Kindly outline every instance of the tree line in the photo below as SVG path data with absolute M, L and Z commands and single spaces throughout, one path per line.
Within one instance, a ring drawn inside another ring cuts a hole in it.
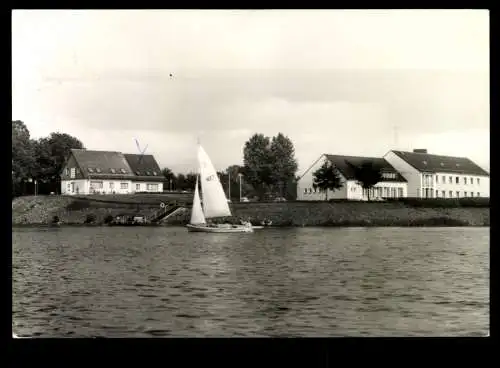
M 245 142 L 243 149 L 243 165 L 231 165 L 223 171 L 217 173 L 228 198 L 237 200 L 240 195 L 240 183 L 241 185 L 241 197 L 249 197 L 257 199 L 267 199 L 279 196 L 288 199 L 296 199 L 296 174 L 298 166 L 292 141 L 282 133 L 269 137 L 257 132 Z M 196 174 L 192 173 L 175 175 L 170 169 L 165 168 L 162 173 L 167 179 L 166 188 L 170 188 L 170 180 L 172 180 L 172 189 L 193 190 L 196 182 Z
M 66 157 L 72 148 L 76 148 L 83 149 L 84 147 L 80 140 L 68 134 L 56 132 L 36 140 L 30 138 L 30 133 L 24 122 L 17 120 L 12 122 L 12 192 L 13 196 L 35 193 L 35 189 L 39 194 L 46 194 L 60 191 L 60 173 Z
M 279 196 L 289 199 L 295 199 L 296 193 L 296 174 L 298 166 L 292 141 L 281 132 L 271 138 L 257 132 L 245 142 L 243 149 L 243 165 L 231 165 L 223 171 L 218 172 L 220 180 L 229 198 L 237 199 L 240 195 L 240 173 L 241 175 L 241 196 L 252 197 L 262 199 Z M 65 133 L 53 132 L 48 136 L 33 140 L 25 123 L 19 120 L 11 122 L 12 128 L 12 195 L 17 196 L 35 193 L 35 180 L 38 194 L 60 193 L 60 174 L 66 158 L 72 149 L 85 149 L 84 144 L 77 138 Z M 162 171 L 166 181 L 164 190 L 193 190 L 196 182 L 196 174 L 192 172 L 185 174 L 180 173 L 176 174 L 166 166 Z

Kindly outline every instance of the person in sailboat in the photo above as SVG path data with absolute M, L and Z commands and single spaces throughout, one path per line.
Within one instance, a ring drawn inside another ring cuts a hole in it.
M 247 226 L 251 226 L 251 217 L 247 217 L 249 218 L 246 220 L 245 220 L 241 218 L 239 220 L 241 225 Z
M 209 157 L 202 147 L 198 144 L 198 160 L 200 172 L 196 180 L 190 223 L 186 225 L 189 231 L 224 232 L 254 232 L 251 226 L 234 225 L 225 223 L 228 217 L 231 218 L 233 215 L 227 201 L 227 199 L 216 171 Z M 201 202 L 201 197 L 203 197 L 203 205 Z

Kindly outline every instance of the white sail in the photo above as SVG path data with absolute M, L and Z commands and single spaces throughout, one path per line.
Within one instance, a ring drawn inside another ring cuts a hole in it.
M 216 171 L 209 157 L 200 144 L 198 147 L 198 160 L 200 168 L 201 192 L 202 190 L 204 218 L 224 217 L 232 216 L 226 196 Z
M 204 224 L 207 222 L 206 221 L 201 204 L 199 192 L 198 176 L 196 179 L 196 184 L 194 196 L 192 209 L 190 223 L 193 224 Z

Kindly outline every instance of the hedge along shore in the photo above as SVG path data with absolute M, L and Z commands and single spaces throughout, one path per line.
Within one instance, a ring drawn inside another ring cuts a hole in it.
M 263 220 L 271 220 L 274 226 L 446 226 L 490 226 L 490 218 L 489 201 L 484 199 L 478 202 L 472 198 L 468 201 L 438 200 L 415 200 L 380 202 L 323 202 L 235 203 L 230 205 L 234 218 L 250 219 L 254 224 L 258 224 Z M 185 225 L 190 219 L 191 195 L 147 195 L 99 196 L 72 197 L 66 196 L 50 196 L 22 197 L 14 199 L 12 203 L 12 225 L 37 225 L 50 224 L 56 215 L 63 224 L 83 224 L 89 214 L 95 218 L 95 224 L 104 224 L 104 220 L 108 215 L 115 216 L 123 213 L 150 216 L 157 211 L 161 202 L 176 201 L 183 204 L 188 210 L 170 217 L 161 224 L 166 225 Z

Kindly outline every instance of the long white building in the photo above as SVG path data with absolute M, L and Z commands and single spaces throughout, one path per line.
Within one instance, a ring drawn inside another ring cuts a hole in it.
M 408 189 L 406 179 L 398 173 L 392 165 L 383 158 L 322 154 L 303 174 L 299 179 L 297 183 L 297 200 L 324 200 L 327 193 L 319 189 L 314 189 L 313 184 L 313 173 L 322 166 L 325 161 L 330 161 L 337 170 L 343 184 L 342 188 L 334 191 L 328 190 L 328 199 L 368 200 L 368 192 L 361 187 L 354 177 L 354 172 L 348 162 L 356 166 L 360 165 L 364 162 L 370 162 L 382 172 L 382 180 L 370 189 L 370 198 L 393 198 L 406 197 Z
M 157 163 L 152 155 L 124 154 L 120 152 L 85 150 L 81 149 L 72 149 L 63 166 L 61 174 L 61 194 L 67 195 L 88 194 L 129 194 L 137 192 L 163 192 L 163 184 L 165 180 Z
M 490 197 L 490 182 L 489 173 L 467 158 L 436 155 L 428 153 L 426 149 L 417 149 L 411 152 L 391 150 L 383 157 L 407 180 L 408 186 L 408 196 L 422 198 L 452 198 L 475 197 Z

